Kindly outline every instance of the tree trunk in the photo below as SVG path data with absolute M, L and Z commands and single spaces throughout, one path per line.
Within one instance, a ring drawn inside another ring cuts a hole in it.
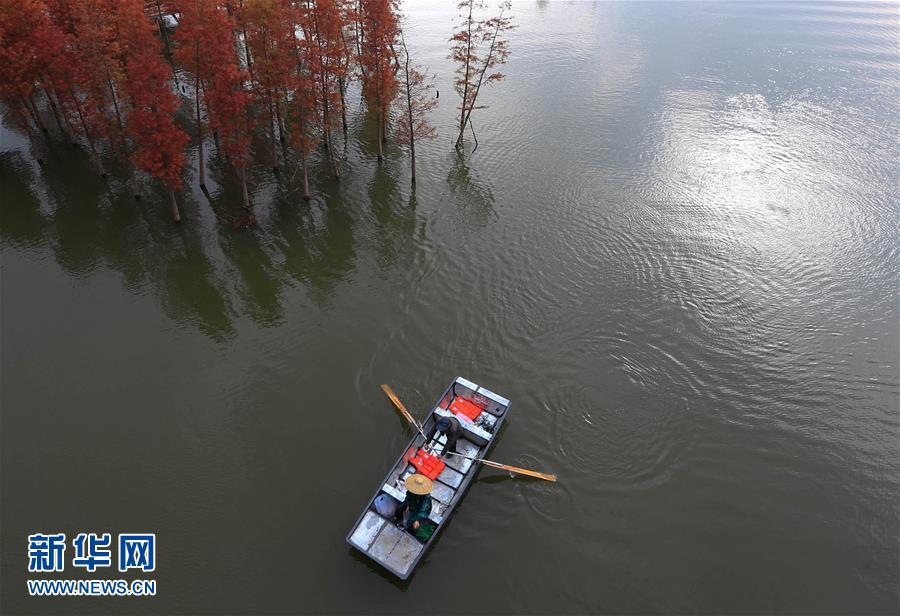
M 127 159 L 128 155 L 128 144 L 125 135 L 125 128 L 118 103 L 115 89 L 111 78 L 108 73 L 107 83 L 110 91 L 115 113 L 116 114 L 118 131 L 116 136 L 122 151 L 122 153 Z
M 60 109 L 62 113 L 61 117 L 62 117 L 63 122 L 67 129 L 67 135 L 70 139 L 72 146 L 77 147 L 79 143 L 76 136 L 77 134 L 74 128 L 69 121 L 69 120 L 62 105 L 62 103 L 58 93 L 56 93 L 56 98 Z
M 27 108 L 32 116 L 37 127 L 42 133 L 46 134 L 49 132 L 41 117 L 36 105 L 31 94 L 30 94 L 25 98 Z
M 199 69 L 195 77 L 196 120 L 197 124 L 198 156 L 198 170 L 199 184 L 201 188 L 206 188 L 205 175 L 204 153 L 203 144 L 203 135 L 201 114 L 200 101 L 200 90 Z
M 340 171 L 334 153 L 333 145 L 331 140 L 330 119 L 331 115 L 327 98 L 323 97 L 323 139 L 332 172 L 335 179 L 340 179 Z
M 134 200 L 140 200 L 141 196 L 137 181 L 137 170 L 135 166 L 128 158 L 128 146 L 125 134 L 125 128 L 117 101 L 117 97 L 112 80 L 108 77 L 108 82 L 112 97 L 116 113 L 119 131 L 119 136 L 121 140 L 123 152 L 128 160 L 130 168 L 129 173 L 129 182 Z
M 272 170 L 277 173 L 278 169 L 278 159 L 276 141 L 277 141 L 276 132 L 276 122 L 274 114 L 273 103 L 271 95 L 270 94 L 269 101 L 270 129 L 270 141 L 272 161 Z
M 51 96 L 49 90 L 45 87 L 41 87 L 44 93 L 57 125 L 60 131 L 63 136 L 71 139 L 63 125 L 59 113 L 58 107 Z
M 382 113 L 379 109 L 376 120 L 378 124 L 378 133 L 377 137 L 378 145 L 378 161 L 381 162 L 383 161 L 383 145 L 384 141 L 382 137 L 383 124 L 381 118 Z
M 239 168 L 241 183 L 242 195 L 243 203 L 243 207 L 248 210 L 252 209 L 251 208 L 248 191 L 246 177 L 246 168 L 244 167 Z
M 68 130 L 68 135 L 70 139 L 72 147 L 79 147 L 80 143 L 76 135 L 76 131 L 70 122 L 68 118 L 64 112 L 62 118 L 65 125 Z
M 28 137 L 32 156 L 39 165 L 39 166 L 43 166 L 44 162 L 43 157 L 41 154 L 34 136 L 32 128 L 26 117 L 22 116 L 23 125 Z
M 360 19 L 359 17 L 363 15 L 362 4 L 361 0 L 356 3 L 356 13 L 357 17 L 354 21 L 355 33 L 356 34 L 355 39 L 357 50 L 357 56 L 358 58 L 362 56 L 363 30 Z
M 251 81 L 255 81 L 255 78 L 252 59 L 247 38 L 246 31 L 243 29 L 241 29 L 241 33 L 245 55 L 245 58 L 249 76 Z
M 410 98 L 409 89 L 407 85 L 406 98 L 409 111 L 409 156 L 410 164 L 412 167 L 412 185 L 416 186 L 416 135 L 415 126 L 413 125 L 412 106 L 412 102 Z M 409 84 L 408 78 L 406 83 Z
M 164 41 L 165 46 L 166 54 L 171 59 L 171 51 L 170 44 L 164 23 L 160 4 L 159 0 L 156 0 L 155 4 L 157 9 L 158 15 L 157 15 L 159 31 Z
M 383 111 L 382 109 L 380 92 L 376 92 L 376 108 L 377 112 L 376 115 L 377 129 L 378 155 L 378 161 L 383 162 L 383 141 L 381 133 L 383 126 L 381 118 Z
M 100 176 L 105 178 L 107 174 L 103 166 L 87 125 L 80 105 L 76 98 L 76 109 L 87 141 L 94 161 Z
M 348 131 L 347 116 L 346 111 L 345 88 L 345 80 L 342 76 L 339 80 L 339 87 L 341 104 L 342 126 L 344 138 L 345 142 L 347 139 Z
M 137 174 L 136 170 L 132 164 L 129 181 L 132 190 L 133 196 L 135 200 L 140 200 L 141 196 L 139 188 L 137 182 Z
M 180 86 L 176 67 L 172 53 L 170 42 L 164 22 L 159 0 L 156 0 L 156 5 L 158 13 L 158 28 L 164 42 L 166 59 L 169 64 L 173 74 L 173 80 L 176 87 Z
M 330 116 L 327 96 L 323 94 L 322 102 L 323 124 L 323 144 L 326 150 L 331 150 L 330 135 Z M 323 87 L 323 93 L 324 91 L 324 85 Z
M 173 218 L 175 223 L 180 223 L 181 218 L 175 195 L 175 191 L 170 189 L 169 193 L 172 210 Z
M 467 49 L 465 65 L 464 84 L 462 99 L 459 134 L 455 145 L 456 149 L 462 146 L 466 121 L 466 110 L 470 77 L 470 66 L 472 35 L 472 27 L 473 23 L 472 18 L 474 4 L 474 0 L 469 0 L 469 10 L 467 20 Z
M 304 192 L 303 196 L 306 201 L 310 201 L 310 194 L 308 178 L 307 160 L 305 155 L 302 156 L 302 160 L 303 182 Z
M 335 155 L 333 151 L 329 150 L 329 154 L 331 162 L 333 175 L 335 180 L 340 180 L 340 169 L 339 164 Z
M 284 121 L 282 115 L 281 108 L 279 100 L 280 98 L 276 91 L 275 102 L 275 111 L 277 120 L 277 124 L 279 135 L 279 140 L 283 147 L 286 141 L 285 136 L 285 128 Z
M 120 131 L 124 129 L 124 124 L 121 116 L 120 109 L 118 105 L 116 93 L 111 78 L 108 77 L 107 81 L 111 94 L 113 104 L 117 119 L 117 124 Z
M 410 150 L 411 160 L 411 184 L 415 188 L 416 180 L 415 151 L 415 128 L 412 101 L 412 95 L 410 79 L 409 54 L 401 33 L 401 41 L 403 41 L 403 47 L 406 52 L 406 56 L 404 66 L 407 106 Z

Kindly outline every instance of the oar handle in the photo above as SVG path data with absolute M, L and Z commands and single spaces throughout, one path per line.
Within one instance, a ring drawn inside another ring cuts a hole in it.
M 444 454 L 447 455 L 451 455 L 460 457 L 468 459 L 474 461 L 483 462 L 486 460 L 479 458 L 477 458 L 463 454 L 455 452 L 449 451 L 445 451 Z

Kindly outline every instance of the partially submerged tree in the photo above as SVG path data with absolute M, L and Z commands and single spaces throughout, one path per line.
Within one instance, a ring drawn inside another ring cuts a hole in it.
M 96 143 L 98 139 L 106 138 L 124 154 L 127 150 L 113 82 L 119 75 L 119 52 L 115 22 L 103 0 L 85 0 L 76 4 L 65 0 L 24 0 L 4 3 L 0 16 L 0 93 L 17 124 L 29 135 L 36 158 L 41 159 L 32 134 L 38 131 L 48 132 L 34 97 L 41 88 L 61 131 L 73 142 L 76 135 L 84 138 L 100 174 L 105 176 Z M 85 13 L 91 13 L 91 28 L 84 27 Z
M 361 27 L 360 60 L 365 93 L 371 109 L 375 110 L 378 136 L 378 161 L 383 160 L 383 144 L 386 139 L 386 128 L 389 110 L 397 92 L 397 79 L 396 75 L 399 65 L 394 49 L 398 37 L 399 23 L 396 6 L 394 0 L 360 0 Z
M 505 75 L 493 69 L 507 62 L 509 55 L 509 41 L 503 36 L 515 27 L 512 23 L 512 18 L 504 14 L 511 9 L 511 3 L 507 1 L 500 3 L 498 15 L 485 19 L 478 19 L 474 11 L 484 9 L 485 3 L 480 0 L 460 0 L 458 7 L 461 19 L 460 28 L 451 38 L 451 52 L 449 56 L 457 65 L 454 86 L 461 98 L 458 136 L 455 145 L 457 149 L 462 147 L 466 126 L 470 125 L 471 111 L 487 107 L 477 103 L 482 86 L 495 83 L 503 79 Z
M 201 111 L 201 105 L 206 108 L 206 126 L 213 134 L 224 137 L 226 144 L 222 149 L 241 175 L 244 195 L 246 191 L 243 169 L 248 162 L 250 124 L 248 115 L 249 95 L 242 87 L 247 75 L 240 67 L 234 36 L 237 26 L 223 5 L 207 0 L 190 0 L 180 5 L 181 17 L 175 39 L 178 44 L 175 54 L 176 61 L 194 76 L 195 116 L 197 135 L 199 184 L 205 191 L 204 138 L 204 121 Z M 245 197 L 245 207 L 250 205 Z
M 334 177 L 339 178 L 340 174 L 330 134 L 337 126 L 338 117 L 337 110 L 341 102 L 342 81 L 347 71 L 345 42 L 343 34 L 344 25 L 343 20 L 344 13 L 336 0 L 318 0 L 314 2 L 306 0 L 305 9 L 301 23 L 306 43 L 305 69 L 315 87 L 317 103 L 321 112 L 320 126 L 323 141 Z
M 253 123 L 250 111 L 251 95 L 242 87 L 247 74 L 235 64 L 228 64 L 222 66 L 208 86 L 206 93 L 210 130 L 219 135 L 221 149 L 238 174 L 241 184 L 243 206 L 250 210 L 250 205 L 247 184 L 247 169 L 250 164 L 250 146 Z
M 288 3 L 281 0 L 244 0 L 239 13 L 239 23 L 246 37 L 246 43 L 252 62 L 253 91 L 258 100 L 268 113 L 272 162 L 272 167 L 276 172 L 278 167 L 277 142 L 286 143 L 286 137 L 282 110 L 285 102 L 291 98 L 295 85 L 295 48 L 295 22 Z
M 119 0 L 116 9 L 125 68 L 124 73 L 124 92 L 131 102 L 131 109 L 126 124 L 136 148 L 132 158 L 135 165 L 163 182 L 169 193 L 173 217 L 176 222 L 181 221 L 175 194 L 182 182 L 181 174 L 185 161 L 184 149 L 189 137 L 176 125 L 174 118 L 179 102 L 168 81 L 171 71 L 163 60 L 153 26 L 144 13 L 142 1 L 138 0 Z
M 294 94 L 289 112 L 289 117 L 291 129 L 289 135 L 291 144 L 300 156 L 300 163 L 302 174 L 304 199 L 309 200 L 310 196 L 308 173 L 308 161 L 319 141 L 319 127 L 317 105 L 317 88 L 315 75 L 316 71 L 311 65 L 317 62 L 318 57 L 313 48 L 316 42 L 305 35 L 303 38 L 295 38 L 295 46 L 296 66 Z M 306 28 L 311 28 L 310 17 L 305 5 L 299 8 L 298 22 L 306 24 Z
M 225 38 L 226 44 L 230 44 L 231 30 L 218 31 L 214 17 L 218 10 L 215 4 L 204 0 L 189 0 L 181 3 L 181 19 L 175 35 L 176 48 L 173 59 L 194 77 L 195 116 L 198 156 L 198 181 L 201 188 L 206 190 L 204 152 L 204 123 L 201 113 L 201 103 L 204 98 L 200 80 L 209 82 L 211 72 L 217 68 L 209 62 L 208 47 Z M 164 31 L 160 15 L 160 32 Z M 166 38 L 168 53 L 168 39 Z
M 342 73 L 339 77 L 339 86 L 343 135 L 346 144 L 348 129 L 347 118 L 346 95 L 348 82 L 352 80 L 354 67 L 357 63 L 357 35 L 358 13 L 356 0 L 337 0 L 340 9 L 342 27 L 341 34 L 343 41 Z
M 199 180 L 201 188 L 205 190 L 204 139 L 204 122 L 201 112 L 201 100 L 206 110 L 206 125 L 210 132 L 218 136 L 221 151 L 235 168 L 241 182 L 244 208 L 250 208 L 245 169 L 249 163 L 249 148 L 252 123 L 250 116 L 250 94 L 243 89 L 248 74 L 241 68 L 234 37 L 237 26 L 225 6 L 206 0 L 192 0 L 181 5 L 181 19 L 175 40 L 179 45 L 175 53 L 176 60 L 194 76 L 195 118 L 197 129 Z
M 34 104 L 33 97 L 41 70 L 41 60 L 36 45 L 36 32 L 40 30 L 46 18 L 42 5 L 34 0 L 5 3 L 0 11 L 0 98 L 10 112 L 18 128 L 27 134 L 31 145 L 33 155 L 39 164 L 43 164 L 43 158 L 36 143 L 35 132 L 45 130 L 38 111 Z
M 106 175 L 99 154 L 98 141 L 111 135 L 114 122 L 111 118 L 111 97 L 114 91 L 113 81 L 121 78 L 115 34 L 114 17 L 92 0 L 73 2 L 66 0 L 55 0 L 48 4 L 52 18 L 57 26 L 61 45 L 54 50 L 56 60 L 48 64 L 47 78 L 53 85 L 61 105 L 62 113 L 73 135 L 81 138 L 87 143 L 91 158 L 102 177 Z M 124 137 L 120 120 L 116 132 L 118 144 L 122 146 Z M 120 146 L 120 153 L 128 149 Z
M 431 92 L 433 88 L 431 81 L 419 67 L 411 64 L 409 52 L 401 28 L 400 33 L 400 41 L 403 53 L 401 85 L 403 96 L 401 97 L 403 109 L 398 118 L 396 128 L 398 140 L 409 145 L 411 162 L 411 183 L 415 187 L 416 179 L 416 158 L 415 149 L 416 139 L 436 138 L 436 129 L 428 123 L 428 114 L 438 105 L 438 99 L 433 96 Z

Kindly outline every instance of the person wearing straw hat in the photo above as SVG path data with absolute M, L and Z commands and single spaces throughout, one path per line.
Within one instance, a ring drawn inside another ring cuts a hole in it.
M 399 524 L 403 524 L 404 515 L 408 514 L 405 524 L 406 529 L 414 534 L 424 520 L 427 520 L 432 508 L 432 501 L 430 495 L 433 488 L 433 482 L 427 477 L 419 473 L 408 476 L 404 483 L 407 493 L 404 501 L 398 509 L 394 519 Z

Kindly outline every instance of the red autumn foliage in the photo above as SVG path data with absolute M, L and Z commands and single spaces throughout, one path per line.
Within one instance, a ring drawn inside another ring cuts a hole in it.
M 194 76 L 196 116 L 198 136 L 200 183 L 204 186 L 203 137 L 203 120 L 201 114 L 201 101 L 206 108 L 208 129 L 219 136 L 221 150 L 240 171 L 249 164 L 249 151 L 252 123 L 249 115 L 250 95 L 243 87 L 249 76 L 240 66 L 233 34 L 238 26 L 223 5 L 207 0 L 189 0 L 180 5 L 181 15 L 175 41 L 178 45 L 175 54 L 176 61 Z
M 54 22 L 45 4 L 40 0 L 4 0 L 0 6 L 0 98 L 12 113 L 17 125 L 31 136 L 31 124 L 40 129 L 44 128 L 34 97 L 40 86 L 48 98 L 53 85 L 50 79 L 59 68 L 69 65 L 70 60 L 65 48 L 65 35 Z M 54 101 L 54 111 L 58 110 Z
M 33 94 L 42 65 L 37 46 L 38 38 L 35 33 L 41 30 L 49 20 L 42 3 L 37 0 L 4 0 L 0 8 L 0 85 L 0 96 L 5 102 L 22 101 Z
M 400 40 L 404 55 L 401 84 L 403 94 L 400 98 L 402 109 L 397 121 L 396 131 L 399 141 L 409 144 L 411 161 L 411 180 L 414 185 L 416 181 L 416 170 L 415 143 L 417 139 L 432 138 L 436 137 L 436 130 L 428 121 L 428 114 L 438 105 L 438 99 L 431 94 L 433 87 L 432 82 L 418 66 L 413 65 L 401 29 L 400 34 Z
M 178 108 L 179 102 L 168 82 L 171 71 L 162 58 L 159 40 L 155 35 L 153 24 L 146 18 L 141 0 L 117 0 L 116 19 L 119 30 L 119 43 L 124 61 L 124 91 L 131 103 L 131 110 L 127 119 L 127 127 L 136 149 L 131 159 L 136 166 L 164 182 L 169 189 L 177 189 L 182 183 L 181 173 L 185 163 L 184 149 L 189 137 L 175 124 L 174 115 Z
M 343 35 L 344 23 L 341 8 L 335 0 L 318 0 L 314 3 L 307 0 L 300 12 L 306 52 L 305 60 L 306 72 L 314 89 L 316 102 L 321 113 L 320 128 L 336 177 L 338 173 L 331 145 L 331 131 L 337 127 L 338 111 L 341 101 L 341 84 L 347 72 L 345 39 Z
M 224 7 L 208 0 L 194 0 L 180 5 L 181 17 L 176 39 L 180 44 L 175 56 L 177 60 L 198 78 L 201 87 L 194 95 L 202 98 L 207 108 L 209 128 L 220 136 L 223 150 L 234 164 L 240 167 L 249 165 L 249 146 L 252 127 L 249 116 L 250 95 L 243 87 L 249 76 L 240 64 L 232 37 L 237 25 Z
M 500 3 L 498 15 L 484 19 L 478 19 L 474 10 L 484 8 L 485 4 L 479 0 L 460 0 L 458 6 L 461 20 L 458 31 L 450 38 L 452 44 L 449 58 L 457 63 L 455 89 L 461 97 L 459 131 L 456 143 L 457 148 L 462 146 L 465 129 L 470 120 L 472 110 L 486 107 L 477 105 L 477 100 L 483 85 L 495 83 L 503 79 L 504 75 L 499 72 L 488 72 L 498 66 L 506 63 L 510 53 L 508 40 L 503 36 L 509 31 L 515 28 L 510 17 L 505 15 L 511 6 L 508 0 Z
M 344 15 L 337 0 L 318 0 L 313 7 L 316 48 L 318 59 L 316 74 L 319 90 L 319 96 L 324 106 L 329 106 L 333 111 L 338 107 L 340 95 L 339 82 L 346 77 L 348 69 L 346 58 L 348 54 L 344 37 Z M 329 118 L 325 123 L 326 129 L 336 123 Z
M 242 87 L 247 77 L 246 72 L 234 64 L 222 66 L 207 87 L 207 97 L 210 129 L 220 135 L 222 150 L 236 167 L 245 168 L 250 164 L 250 146 L 253 124 L 250 114 L 251 95 Z
M 408 54 L 400 83 L 403 94 L 399 99 L 402 109 L 397 119 L 396 132 L 398 139 L 402 142 L 409 142 L 415 139 L 432 138 L 436 137 L 436 129 L 428 121 L 428 115 L 438 104 L 438 99 L 433 96 L 433 78 L 426 75 L 419 66 L 409 65 Z
M 254 96 L 265 106 L 269 119 L 273 167 L 277 165 L 277 154 L 275 150 L 276 134 L 283 126 L 282 109 L 296 87 L 296 49 L 293 14 L 290 5 L 284 0 L 244 0 L 238 12 L 238 19 L 246 38 L 245 42 L 252 60 L 252 73 Z
M 382 144 L 385 138 L 385 129 L 389 109 L 397 91 L 398 84 L 396 74 L 399 62 L 394 51 L 399 31 L 398 9 L 395 0 L 360 0 L 361 25 L 360 62 L 367 97 L 376 114 L 376 120 L 378 124 L 378 157 L 380 161 L 383 157 Z
M 409 146 L 415 182 L 415 141 L 436 135 L 426 116 L 436 106 L 429 79 L 410 59 L 399 25 L 399 0 L 183 0 L 163 12 L 179 15 L 174 60 L 194 78 L 194 106 L 202 171 L 204 131 L 215 132 L 219 152 L 225 154 L 241 175 L 247 205 L 245 168 L 251 164 L 250 145 L 258 114 L 265 118 L 271 138 L 273 164 L 278 165 L 276 145 L 279 138 L 286 158 L 289 143 L 300 156 L 306 185 L 306 163 L 320 142 L 338 175 L 332 136 L 340 118 L 347 136 L 345 85 L 358 74 L 378 131 L 378 156 L 381 161 L 392 106 L 396 117 L 395 137 Z M 182 102 L 171 87 L 172 70 L 162 54 L 162 39 L 168 40 L 165 28 L 155 26 L 144 10 L 154 6 L 141 0 L 0 0 L 0 98 L 15 121 L 33 139 L 36 129 L 45 131 L 41 107 L 52 113 L 62 134 L 86 141 L 101 173 L 100 153 L 105 146 L 163 182 L 170 190 L 174 213 L 178 217 L 173 190 L 181 185 L 187 137 L 174 118 Z M 482 108 L 477 99 L 482 85 L 497 82 L 505 77 L 496 68 L 506 62 L 510 50 L 503 34 L 512 27 L 505 2 L 496 18 L 476 19 L 473 13 L 484 6 L 482 0 L 462 0 L 459 4 L 464 23 L 454 37 L 451 58 L 460 63 L 455 84 L 461 96 L 459 145 L 473 109 Z
M 318 58 L 315 41 L 312 35 L 308 34 L 314 32 L 314 19 L 311 11 L 304 1 L 296 7 L 295 20 L 303 33 L 303 37 L 295 37 L 294 44 L 295 65 L 294 70 L 294 90 L 290 108 L 291 142 L 293 146 L 304 158 L 313 152 L 319 140 L 318 102 L 316 74 L 318 73 Z

